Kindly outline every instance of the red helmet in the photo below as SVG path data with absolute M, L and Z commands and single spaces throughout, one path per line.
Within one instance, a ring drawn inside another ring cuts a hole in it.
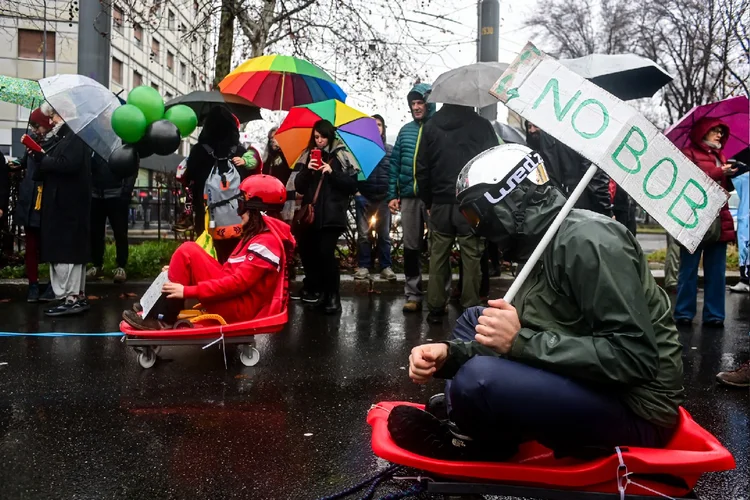
M 286 187 L 275 177 L 270 175 L 260 174 L 249 176 L 241 182 L 240 188 L 243 198 L 239 205 L 238 212 L 243 213 L 244 211 L 252 209 L 264 211 L 273 210 L 281 210 L 286 200 Z

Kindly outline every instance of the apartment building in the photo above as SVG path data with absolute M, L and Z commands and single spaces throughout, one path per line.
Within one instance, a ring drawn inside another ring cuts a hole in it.
M 200 3 L 192 0 L 164 0 L 158 1 L 112 0 L 112 13 L 110 77 L 110 89 L 124 99 L 132 88 L 142 85 L 150 85 L 159 91 L 165 100 L 196 90 L 208 90 L 213 72 L 210 44 L 203 29 L 196 29 L 193 23 L 201 18 Z M 67 0 L 22 0 L 13 4 L 17 12 L 2 11 L 0 22 L 0 74 L 9 76 L 36 80 L 57 74 L 77 72 L 78 48 L 78 18 L 74 2 Z M 0 151 L 9 156 L 14 134 L 18 136 L 18 129 L 25 129 L 30 110 L 12 104 L 0 103 Z M 43 46 L 45 24 L 47 32 L 46 61 Z M 186 154 L 190 144 L 185 141 L 179 153 Z

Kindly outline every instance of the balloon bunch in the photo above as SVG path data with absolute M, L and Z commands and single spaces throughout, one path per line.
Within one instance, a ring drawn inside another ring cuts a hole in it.
M 140 86 L 133 89 L 128 95 L 127 104 L 121 106 L 114 111 L 111 118 L 111 124 L 114 131 L 124 144 L 113 152 L 108 161 L 111 170 L 124 178 L 137 174 L 139 158 L 145 158 L 154 154 L 163 156 L 171 154 L 178 149 L 181 139 L 190 135 L 197 126 L 198 120 L 194 111 L 186 105 L 175 105 L 165 112 L 163 99 L 157 90 L 148 86 Z

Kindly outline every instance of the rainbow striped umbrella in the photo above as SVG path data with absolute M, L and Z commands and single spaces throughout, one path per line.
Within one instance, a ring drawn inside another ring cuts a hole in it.
M 241 64 L 219 83 L 219 88 L 222 93 L 240 96 L 261 108 L 272 110 L 289 110 L 293 107 L 333 99 L 346 101 L 346 95 L 328 74 L 318 67 L 304 60 L 289 56 L 275 55 L 268 55 L 250 59 Z
M 336 127 L 337 135 L 346 146 L 359 165 L 364 178 L 366 179 L 385 155 L 385 148 L 375 119 L 337 100 L 329 100 L 292 108 L 286 118 L 277 131 L 275 137 L 289 165 L 293 168 L 298 158 L 308 146 L 315 123 L 323 119 L 327 120 Z

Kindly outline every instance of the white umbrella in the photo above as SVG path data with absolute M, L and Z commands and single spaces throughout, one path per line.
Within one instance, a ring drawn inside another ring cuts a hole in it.
M 454 69 L 442 74 L 435 80 L 428 98 L 428 102 L 435 102 L 480 108 L 497 104 L 497 99 L 489 93 L 489 90 L 506 70 L 509 64 L 494 62 L 481 62 Z
M 55 110 L 70 128 L 72 132 L 79 136 L 90 148 L 105 160 L 108 160 L 112 152 L 123 144 L 112 128 L 111 123 L 112 114 L 121 104 L 117 97 L 108 89 L 92 79 L 81 75 L 61 74 L 40 80 L 39 84 L 46 100 Z

